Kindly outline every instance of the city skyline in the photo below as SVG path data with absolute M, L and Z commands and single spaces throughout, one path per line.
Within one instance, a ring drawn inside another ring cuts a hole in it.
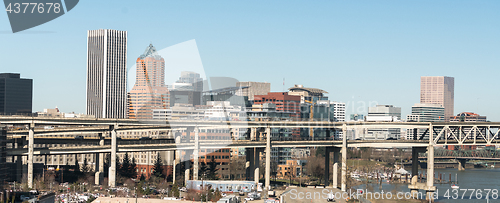
M 152 27 L 143 31 L 132 26 L 142 11 L 132 11 L 132 5 L 126 3 L 110 13 L 123 18 L 124 22 L 112 24 L 116 18 L 106 19 L 102 11 L 113 6 L 103 2 L 103 7 L 95 11 L 96 15 L 84 20 L 84 13 L 91 8 L 89 2 L 81 2 L 69 15 L 45 25 L 15 35 L 2 33 L 2 37 L 11 50 L 3 49 L 0 54 L 8 58 L 3 72 L 16 72 L 34 80 L 33 111 L 40 111 L 57 106 L 64 111 L 84 112 L 85 104 L 85 50 L 86 30 L 101 28 L 126 30 L 130 33 L 129 40 L 129 56 L 138 56 L 143 50 L 144 45 L 153 41 L 159 49 L 196 38 L 207 76 L 230 76 L 242 81 L 271 82 L 271 91 L 277 92 L 297 84 L 328 90 L 330 99 L 346 103 L 346 114 L 366 113 L 369 103 L 386 104 L 402 107 L 402 115 L 410 114 L 412 105 L 419 102 L 419 77 L 445 75 L 455 77 L 455 113 L 468 111 L 488 116 L 488 120 L 500 121 L 500 111 L 494 103 L 498 96 L 489 94 L 488 89 L 495 88 L 494 74 L 482 74 L 486 72 L 495 72 L 499 64 L 495 57 L 499 51 L 497 37 L 500 32 L 497 24 L 499 3 L 491 1 L 478 4 L 467 2 L 454 2 L 455 8 L 448 8 L 449 2 L 395 2 L 389 3 L 367 2 L 365 6 L 354 2 L 339 2 L 325 3 L 320 7 L 313 3 L 292 3 L 284 9 L 281 3 L 268 3 L 263 9 L 244 3 L 231 3 L 221 7 L 213 6 L 211 11 L 205 10 L 203 3 L 193 9 L 177 1 L 176 6 L 182 8 L 175 11 L 169 8 L 170 2 L 162 2 L 153 12 L 167 9 L 163 17 L 169 19 L 173 16 L 201 12 L 190 19 L 180 19 L 178 23 L 156 21 L 144 22 L 147 27 L 159 22 L 171 27 L 167 33 L 165 28 Z M 211 22 L 231 24 L 239 21 L 244 27 L 217 26 Z M 259 9 L 264 14 L 261 18 L 241 8 Z M 2 30 L 8 30 L 7 16 L 1 15 L 0 20 Z M 204 14 L 221 13 L 238 17 L 232 19 L 219 15 L 211 15 L 207 19 L 203 19 Z M 485 83 L 475 84 L 465 82 L 470 78 L 480 78 Z M 82 22 L 77 26 L 60 26 L 76 19 Z M 31 60 L 22 60 L 17 55 L 21 52 L 28 54 Z M 61 56 L 58 64 L 48 62 L 54 55 Z M 296 16 L 295 11 L 302 8 L 303 15 Z M 129 71 L 134 57 L 128 57 Z M 93 19 L 102 19 L 99 23 Z M 19 44 L 20 40 L 27 42 Z M 265 35 L 258 33 L 272 33 Z

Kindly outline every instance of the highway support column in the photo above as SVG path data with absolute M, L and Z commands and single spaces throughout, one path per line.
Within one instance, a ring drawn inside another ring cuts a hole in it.
M 429 129 L 429 144 L 427 148 L 427 177 L 426 198 L 429 202 L 433 202 L 434 200 L 434 196 L 433 194 L 436 189 L 433 185 L 434 181 L 434 141 L 433 134 L 434 136 L 433 128 L 432 124 L 430 124 Z
M 28 142 L 28 158 L 27 162 L 28 166 L 28 188 L 33 188 L 33 174 L 34 148 L 34 130 L 35 124 L 33 123 L 31 123 L 29 127 Z
M 260 177 L 260 153 L 263 152 L 264 152 L 264 148 L 254 148 L 254 159 L 253 157 L 254 163 L 254 181 L 257 185 L 259 183 Z
M 108 186 L 112 188 L 116 187 L 116 167 L 117 139 L 117 134 L 116 130 L 118 129 L 118 125 L 116 124 L 111 126 L 110 125 L 111 131 L 111 152 L 110 163 L 108 179 Z
M 325 150 L 325 166 L 324 181 L 325 187 L 329 185 L 329 181 L 330 173 L 329 168 L 330 170 L 330 151 L 331 153 L 333 151 L 332 147 L 326 147 Z
M 190 154 L 193 153 L 191 150 L 185 150 L 184 158 L 185 172 L 184 178 L 185 180 L 184 184 L 187 188 L 188 184 L 188 181 L 190 177 L 190 171 L 191 165 L 190 167 L 191 162 L 190 158 Z
M 347 139 L 346 141 L 347 133 L 347 127 L 345 123 L 344 123 L 342 128 L 343 134 L 343 139 L 341 152 L 342 154 L 341 175 L 341 191 L 346 192 L 347 174 Z
M 256 148 L 247 148 L 246 150 L 245 148 L 246 160 L 246 180 L 252 180 L 254 177 L 254 171 L 255 169 L 254 164 L 254 159 L 255 155 L 254 154 L 256 150 L 254 149 Z
M 270 187 L 270 182 L 271 166 L 270 168 L 271 162 L 271 129 L 272 128 L 268 127 L 266 129 L 266 146 L 265 150 L 266 155 L 265 160 L 265 182 L 266 192 Z
M 464 171 L 465 169 L 466 159 L 456 159 L 458 163 L 458 170 L 460 171 Z
M 95 170 L 96 171 L 95 176 L 95 183 L 96 185 L 100 185 L 102 184 L 104 168 L 104 153 L 97 153 L 95 163 L 97 164 Z M 101 132 L 100 134 L 99 132 L 99 144 L 101 147 L 104 146 L 104 139 Z
M 340 150 L 340 148 L 336 147 L 334 147 L 333 150 L 333 178 L 332 184 L 333 188 L 338 188 L 338 165 Z

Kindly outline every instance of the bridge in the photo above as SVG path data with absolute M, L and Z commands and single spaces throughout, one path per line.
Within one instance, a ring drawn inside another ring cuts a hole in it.
M 270 185 L 270 161 L 271 147 L 326 147 L 325 162 L 326 166 L 330 165 L 329 153 L 333 152 L 334 165 L 333 176 L 333 186 L 338 188 L 337 177 L 337 165 L 341 164 L 341 178 L 340 189 L 346 190 L 346 173 L 347 147 L 403 147 L 412 148 L 412 171 L 418 172 L 418 153 L 427 152 L 427 166 L 428 174 L 433 174 L 434 168 L 434 147 L 446 145 L 500 145 L 499 141 L 500 123 L 494 122 L 462 122 L 458 123 L 448 122 L 337 122 L 315 121 L 216 121 L 194 120 L 170 120 L 166 121 L 156 120 L 105 119 L 59 118 L 0 116 L 0 124 L 15 126 L 20 128 L 8 132 L 9 139 L 24 140 L 28 142 L 21 142 L 20 147 L 6 151 L 8 156 L 28 156 L 28 186 L 33 187 L 33 155 L 82 154 L 94 153 L 99 154 L 98 166 L 99 170 L 96 174 L 96 183 L 98 183 L 103 171 L 103 153 L 111 153 L 111 157 L 116 157 L 116 153 L 125 152 L 168 151 L 185 151 L 189 158 L 190 152 L 197 158 L 199 149 L 210 148 L 247 148 L 247 165 L 250 165 L 247 176 L 252 177 L 258 182 L 259 166 L 257 153 L 265 151 L 265 187 Z M 310 128 L 333 129 L 343 131 L 343 140 L 324 139 L 320 140 L 315 139 L 303 140 L 276 140 L 270 136 L 271 128 Z M 346 131 L 356 129 L 386 129 L 389 128 L 403 128 L 413 130 L 413 140 L 347 140 Z M 186 132 L 194 132 L 194 138 L 184 139 L 176 135 L 164 141 L 156 140 L 145 142 L 138 140 L 126 140 L 117 138 L 117 131 L 147 131 L 156 130 L 165 131 L 185 128 Z M 245 140 L 199 140 L 199 130 L 210 128 L 242 128 L 250 130 Z M 413 174 L 412 183 L 409 188 L 414 192 L 421 188 L 431 194 L 435 189 L 431 180 L 426 183 L 418 183 L 417 176 Z M 86 146 L 49 147 L 37 148 L 33 146 L 38 143 L 59 143 L 64 142 L 71 144 L 90 143 Z M 116 159 L 111 159 L 109 174 L 109 186 L 116 187 Z M 198 159 L 194 158 L 193 179 L 198 180 Z M 325 185 L 329 185 L 329 167 L 325 167 Z M 88 134 L 98 134 L 96 138 L 82 139 L 78 136 Z M 175 153 L 174 165 L 180 161 L 179 153 Z M 71 138 L 58 138 L 57 135 L 75 135 Z M 43 126 L 65 126 L 52 129 Z M 417 133 L 419 129 L 425 131 L 421 136 Z M 264 130 L 261 138 L 257 131 Z M 190 169 L 186 168 L 185 173 L 189 174 Z M 339 154 L 343 155 L 339 162 Z

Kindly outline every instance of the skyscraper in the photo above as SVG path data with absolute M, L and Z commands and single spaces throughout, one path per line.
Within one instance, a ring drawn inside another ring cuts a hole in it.
M 454 77 L 438 76 L 422 76 L 421 78 L 420 99 L 420 103 L 425 104 L 441 104 L 444 108 L 444 117 L 445 121 L 449 121 L 450 116 L 454 115 Z
M 32 113 L 32 97 L 33 83 L 32 79 L 20 78 L 20 74 L 14 73 L 2 73 L 0 76 L 0 114 L 17 114 Z
M 165 84 L 165 60 L 156 52 L 155 48 L 151 43 L 142 55 L 137 58 L 136 63 L 136 81 L 133 88 L 129 93 L 129 105 L 128 118 L 141 119 L 152 119 L 153 115 L 153 109 L 165 109 L 170 106 L 169 97 L 169 92 Z
M 87 65 L 86 114 L 93 115 L 97 118 L 125 118 L 127 105 L 126 82 L 127 37 L 127 31 L 122 31 L 106 29 L 101 29 L 97 30 L 89 30 L 87 41 Z

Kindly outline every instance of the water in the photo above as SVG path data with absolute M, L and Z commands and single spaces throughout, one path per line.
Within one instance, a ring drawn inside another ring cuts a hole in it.
M 487 202 L 486 197 L 487 191 L 484 189 L 490 189 L 493 191 L 489 193 L 489 202 L 493 203 L 496 202 L 500 202 L 500 169 L 486 168 L 479 168 L 475 169 L 467 169 L 464 171 L 459 171 L 456 169 L 435 169 L 436 177 L 438 173 L 445 174 L 442 179 L 449 180 L 449 174 L 452 173 L 452 181 L 455 181 L 455 175 L 457 173 L 459 189 L 454 191 L 451 187 L 451 184 L 435 184 L 436 188 L 437 188 L 438 198 L 435 202 L 444 203 L 464 202 L 485 203 Z M 366 191 L 379 192 L 382 190 L 385 192 L 410 192 L 406 184 L 394 184 L 382 183 L 381 185 L 374 183 L 371 184 L 359 186 L 360 189 L 369 189 Z M 419 190 L 419 192 L 426 193 L 422 190 Z M 468 192 L 464 190 L 468 188 Z

